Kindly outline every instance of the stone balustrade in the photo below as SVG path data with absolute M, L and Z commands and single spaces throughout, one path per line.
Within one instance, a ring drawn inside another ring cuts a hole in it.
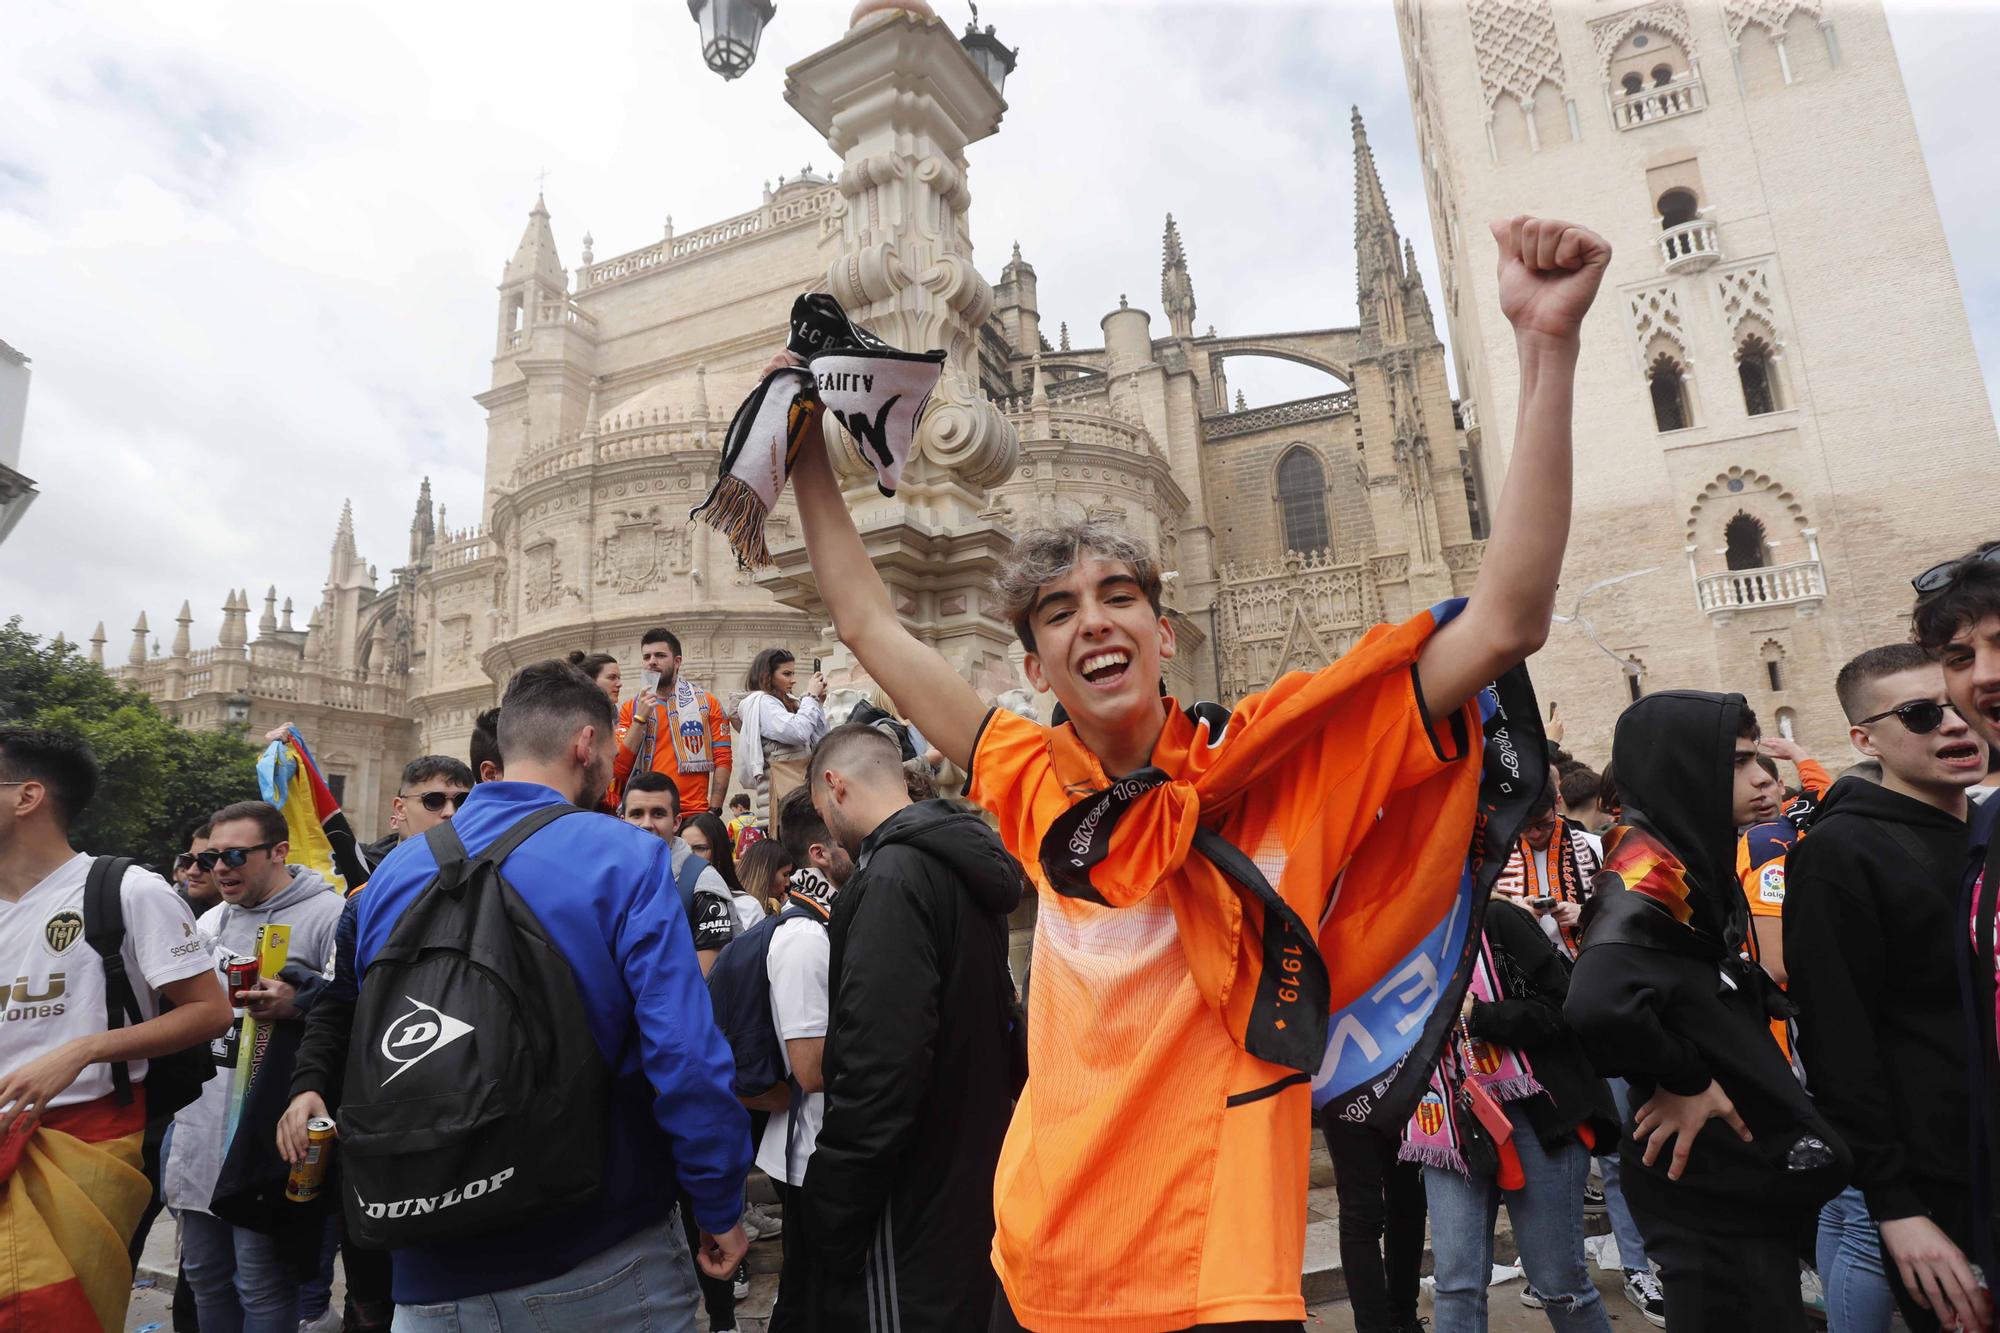
M 1205 417 L 1205 434 L 1212 440 L 1231 437 L 1300 422 L 1324 419 L 1354 411 L 1355 397 L 1351 390 L 1331 394 Z
M 483 526 L 475 526 L 460 531 L 449 538 L 439 541 L 433 549 L 433 569 L 441 571 L 469 565 L 492 553 L 494 549 L 489 543 Z
M 1716 226 L 1711 219 L 1699 218 L 1662 231 L 1658 241 L 1663 268 L 1668 273 L 1699 270 L 1713 264 L 1721 258 Z
M 1827 595 L 1823 567 L 1819 561 L 1810 560 L 1755 569 L 1734 570 L 1703 576 L 1695 582 L 1700 609 L 1711 614 L 1730 614 L 1739 610 L 1788 605 L 1804 605 L 1822 602 Z
M 825 216 L 838 192 L 832 185 L 733 217 L 682 236 L 670 236 L 652 245 L 578 270 L 578 291 L 592 289 L 695 256 L 704 254 L 761 233 Z
M 1643 87 L 1635 92 L 1613 91 L 1611 99 L 1614 124 L 1622 131 L 1701 110 L 1705 108 L 1705 95 L 1700 74 L 1690 71 L 1665 84 Z
M 1045 432 L 1038 424 L 1026 397 L 1015 397 L 995 404 L 1013 423 L 1024 445 L 1048 439 L 1089 444 L 1141 455 L 1162 456 L 1162 452 L 1147 430 L 1141 425 L 1107 414 L 1074 410 L 1050 411 L 1045 415 L 1048 425 Z

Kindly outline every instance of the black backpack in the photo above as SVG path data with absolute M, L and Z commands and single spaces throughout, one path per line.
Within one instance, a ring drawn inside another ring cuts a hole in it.
M 596 1043 L 570 964 L 501 872 L 507 857 L 534 833 L 578 808 L 556 803 L 522 818 L 477 856 L 469 856 L 449 820 L 425 834 L 439 871 L 395 924 L 361 980 L 339 1119 L 347 1223 L 357 1241 L 368 1248 L 395 1249 L 480 1235 L 581 1206 L 598 1193 L 604 1178 L 611 1072 Z
M 734 1053 L 736 1068 L 734 1091 L 739 1098 L 752 1098 L 787 1080 L 786 1066 L 770 1003 L 768 952 L 776 929 L 782 921 L 804 918 L 827 924 L 829 911 L 814 901 L 793 894 L 790 905 L 776 916 L 766 917 L 726 945 L 717 956 L 707 979 L 715 1020 Z
M 104 971 L 108 1031 L 145 1021 L 121 952 L 126 935 L 122 903 L 122 885 L 126 872 L 134 863 L 131 858 L 101 856 L 94 859 L 86 879 L 83 910 L 85 938 L 101 958 Z M 216 1068 L 206 1040 L 149 1061 L 145 1082 L 148 1122 L 162 1123 L 196 1099 Z M 132 1101 L 129 1065 L 123 1061 L 110 1065 L 116 1099 L 123 1105 Z M 157 1000 L 161 1014 L 173 1008 L 172 1003 L 163 996 Z

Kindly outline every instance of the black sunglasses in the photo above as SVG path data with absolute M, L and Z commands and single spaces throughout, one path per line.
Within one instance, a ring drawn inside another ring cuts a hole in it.
M 1955 713 L 1959 712 L 1956 704 L 1948 702 L 1942 704 L 1929 700 L 1919 700 L 1903 704 L 1879 714 L 1861 719 L 1857 725 L 1867 725 L 1894 715 L 1907 731 L 1915 735 L 1925 735 L 1935 731 L 1943 722 L 1945 709 L 1949 708 Z
M 2000 543 L 1989 543 L 1971 555 L 1943 562 L 1924 571 L 1912 580 L 1912 586 L 1919 594 L 1927 594 L 1941 590 L 1951 582 L 1961 569 L 1970 564 L 2000 562 Z
M 185 852 L 176 856 L 174 863 L 174 869 L 178 872 L 185 871 L 197 861 L 197 854 L 190 852 Z
M 430 791 L 414 797 L 408 794 L 402 794 L 404 799 L 417 799 L 427 811 L 434 814 L 444 811 L 448 805 L 455 811 L 463 805 L 469 793 L 463 792 Z
M 231 869 L 243 867 L 251 852 L 270 849 L 275 843 L 266 842 L 249 846 L 206 851 L 196 854 L 195 859 L 205 871 L 214 869 L 218 862 Z

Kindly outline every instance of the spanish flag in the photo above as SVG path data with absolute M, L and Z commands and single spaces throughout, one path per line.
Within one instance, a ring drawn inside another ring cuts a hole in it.
M 307 866 L 321 874 L 344 895 L 365 882 L 368 873 L 345 815 L 322 775 L 304 739 L 295 727 L 288 727 L 269 744 L 257 762 L 261 795 L 286 816 L 290 849 L 288 863 Z
M 111 1333 L 124 1327 L 133 1276 L 127 1247 L 152 1191 L 140 1165 L 146 1116 L 143 1085 L 134 1085 L 132 1101 L 121 1106 L 113 1095 L 52 1110 L 32 1130 L 17 1124 L 0 1142 L 0 1333 L 77 1333 L 98 1329 Z

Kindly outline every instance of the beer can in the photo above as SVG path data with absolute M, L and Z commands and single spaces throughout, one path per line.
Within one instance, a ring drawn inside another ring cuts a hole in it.
M 308 1121 L 308 1145 L 304 1156 L 290 1168 L 286 1190 L 286 1199 L 297 1202 L 306 1202 L 315 1198 L 322 1188 L 335 1138 L 335 1123 L 331 1118 L 319 1117 Z
M 238 992 L 254 988 L 260 980 L 260 967 L 258 958 L 252 957 L 232 957 L 226 966 L 226 983 L 232 1005 Z

